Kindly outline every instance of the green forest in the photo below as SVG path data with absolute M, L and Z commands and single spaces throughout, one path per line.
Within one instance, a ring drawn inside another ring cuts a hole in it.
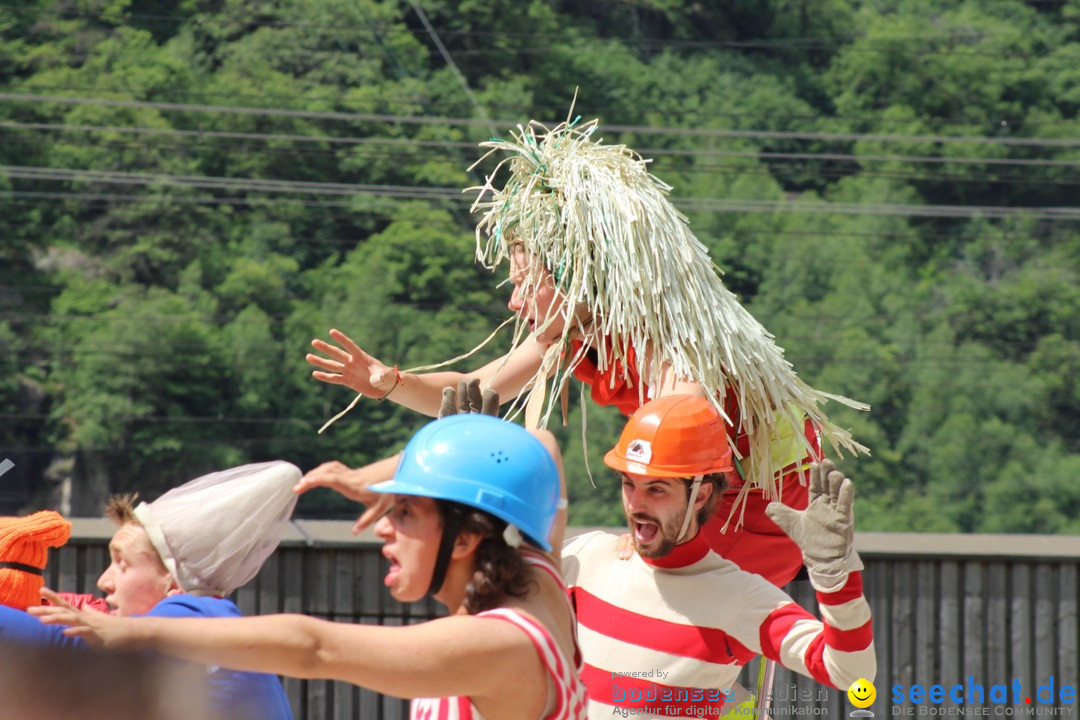
M 870 412 L 827 408 L 873 455 L 839 461 L 858 486 L 857 524 L 865 531 L 1080 533 L 1080 1 L 1068 0 L 382 0 L 0 0 L 0 456 L 16 464 L 0 481 L 0 513 L 59 507 L 77 516 L 97 516 L 108 493 L 139 490 L 147 499 L 204 471 L 280 457 L 307 469 L 333 458 L 355 466 L 395 452 L 425 419 L 391 404 L 366 399 L 320 436 L 318 428 L 354 398 L 348 389 L 316 382 L 304 357 L 312 339 L 338 327 L 377 357 L 404 369 L 452 358 L 472 349 L 509 316 L 505 267 L 494 274 L 477 264 L 470 193 L 495 163 L 467 170 L 484 153 L 478 144 L 533 119 L 552 125 L 573 114 L 599 119 L 604 142 L 626 144 L 647 158 L 745 306 L 772 332 L 801 377 L 817 388 L 871 404 Z M 601 462 L 623 422 L 610 408 L 588 407 L 586 443 L 575 398 L 567 427 L 557 429 L 565 449 L 574 525 L 618 524 L 618 485 Z M 324 491 L 303 496 L 299 513 L 317 517 L 355 517 L 355 508 Z M 456 367 L 466 370 L 499 355 L 509 338 L 500 336 Z

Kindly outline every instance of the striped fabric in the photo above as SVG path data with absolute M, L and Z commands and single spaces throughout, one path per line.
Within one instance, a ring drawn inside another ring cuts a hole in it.
M 545 716 L 543 720 L 585 720 L 587 712 L 586 689 L 580 677 L 580 654 L 575 652 L 575 663 L 568 662 L 544 626 L 512 609 L 506 608 L 498 608 L 480 613 L 475 616 L 510 622 L 524 631 L 536 649 L 553 685 L 554 708 Z M 412 701 L 410 716 L 415 720 L 484 720 L 482 716 L 467 697 L 450 697 L 446 698 L 417 698 Z M 562 587 L 561 576 L 544 558 L 527 553 L 522 553 L 526 562 L 550 576 Z
M 710 550 L 701 534 L 653 564 L 636 555 L 629 561 L 617 560 L 615 535 L 599 532 L 575 537 L 563 548 L 563 569 L 578 616 L 579 643 L 586 662 L 582 675 L 590 695 L 589 717 L 597 720 L 628 709 L 637 717 L 719 717 L 742 665 L 760 653 L 823 684 L 845 688 L 860 677 L 872 680 L 876 670 L 869 607 L 864 598 L 860 573 L 852 573 L 846 585 L 835 593 L 818 593 L 824 624 L 793 602 L 785 593 L 758 575 L 748 574 Z

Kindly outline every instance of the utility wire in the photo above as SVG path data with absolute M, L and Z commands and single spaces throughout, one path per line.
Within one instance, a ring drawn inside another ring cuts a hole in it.
M 456 188 L 306 182 L 160 174 L 0 165 L 0 171 L 9 177 L 26 179 L 99 182 L 107 184 L 138 185 L 170 185 L 183 187 L 324 195 L 402 197 L 467 201 Z M 743 199 L 724 200 L 698 197 L 672 197 L 672 202 L 681 209 L 691 211 L 760 213 L 790 212 L 856 215 L 892 215 L 910 217 L 968 218 L 977 217 L 998 219 L 1020 217 L 1043 220 L 1063 221 L 1080 220 L 1080 208 L 1056 207 L 1017 207 L 930 205 L 788 201 Z
M 490 133 L 493 137 L 498 134 L 496 127 L 479 101 L 472 91 L 464 75 L 460 70 L 419 4 L 416 0 L 409 0 L 410 5 L 427 31 L 431 39 L 476 111 L 487 124 Z
M 372 137 L 262 133 L 204 130 L 187 130 L 133 126 L 68 125 L 57 123 L 37 123 L 10 121 L 0 121 L 0 128 L 36 130 L 77 133 L 109 133 L 154 136 L 191 138 L 196 140 L 211 139 L 255 140 L 270 143 L 285 142 L 388 146 L 393 147 L 437 148 L 479 150 L 479 144 L 462 141 Z M 865 162 L 907 162 L 917 164 L 960 164 L 1029 167 L 1055 167 L 1080 168 L 1080 160 L 1029 159 L 974 156 L 884 155 L 821 152 L 727 151 L 703 149 L 640 148 L 637 152 L 644 157 L 733 158 L 791 160 L 816 160 L 860 163 Z
M 439 125 L 474 127 L 487 125 L 487 120 L 430 116 L 413 116 L 383 113 L 364 113 L 329 111 L 310 111 L 289 109 L 180 103 L 45 95 L 26 93 L 0 93 L 0 100 L 132 108 L 145 108 L 175 111 L 336 120 L 400 124 Z M 800 140 L 834 140 L 843 141 L 986 144 L 1015 146 L 1080 148 L 1080 138 L 1018 138 L 983 136 L 915 135 L 892 135 L 888 134 L 738 130 L 711 128 L 685 128 L 621 125 L 604 125 L 606 131 L 653 135 L 685 136 L 727 138 L 731 137 Z M 511 127 L 517 124 L 512 121 L 495 121 L 499 125 Z
M 724 108 L 697 108 L 684 110 L 677 107 L 665 107 L 664 116 L 688 116 L 696 118 L 706 115 L 710 119 L 721 117 L 740 118 L 765 118 L 769 121 L 786 120 L 815 123 L 822 120 L 885 124 L 908 124 L 910 119 L 888 118 L 877 115 L 861 115 L 781 114 L 773 112 L 742 112 Z M 319 95 L 286 95 L 270 93 L 209 92 L 189 89 L 184 92 L 186 96 L 204 98 L 227 98 L 233 102 L 239 98 L 259 100 L 299 102 L 303 104 L 338 102 L 342 91 L 334 85 L 327 93 Z M 363 103 L 370 104 L 393 102 L 429 105 L 431 98 L 427 94 L 388 91 L 376 98 L 350 99 L 353 104 Z M 1005 119 L 984 116 L 968 117 L 935 115 L 934 121 L 944 125 L 987 126 L 1000 130 Z M 69 82 L 62 85 L 48 85 L 35 82 L 34 87 L 37 91 L 50 90 L 82 92 L 116 92 L 112 88 L 103 90 L 95 85 L 75 85 Z M 1076 120 L 1064 118 L 1056 120 L 1024 118 L 1023 125 L 1029 128 L 1076 126 Z M 566 114 L 566 105 L 532 103 L 534 116 L 558 117 Z M 596 116 L 629 112 L 626 107 L 598 105 L 589 102 L 590 114 Z M 513 112 L 521 112 L 521 105 L 500 104 L 496 101 L 488 101 L 489 106 L 508 109 Z M 396 58 L 392 49 L 387 49 L 392 58 Z
M 842 47 L 864 38 L 864 34 L 851 33 L 844 35 L 795 36 L 744 40 L 682 40 L 613 34 L 602 37 L 578 37 L 573 40 L 599 42 L 616 41 L 625 45 L 642 45 L 648 47 L 723 47 L 739 49 L 802 49 L 817 50 Z M 245 19 L 245 25 L 256 28 L 344 30 L 375 33 L 393 31 L 414 35 L 421 33 L 401 24 L 379 28 L 370 25 L 309 23 L 280 20 Z M 914 36 L 892 36 L 885 38 L 891 43 L 913 44 L 917 43 L 969 41 L 1011 36 L 1012 32 L 969 31 L 965 29 L 955 32 L 926 33 Z M 502 38 L 515 40 L 540 39 L 567 41 L 566 33 L 532 32 L 509 32 L 498 30 L 445 30 L 440 34 L 453 38 Z M 59 15 L 65 18 L 93 19 L 98 18 L 109 20 L 104 13 L 91 13 L 82 8 L 78 14 L 67 8 L 61 12 L 46 8 L 33 8 L 18 4 L 0 3 L 6 10 L 39 16 Z M 175 24 L 199 22 L 200 15 L 181 16 L 126 12 L 121 16 L 125 19 Z M 936 50 L 913 50 L 910 54 L 952 54 L 958 51 L 954 46 Z M 1024 0 L 1029 4 L 1067 4 L 1068 0 Z M 1042 57 L 1042 53 L 1009 53 L 1010 57 Z M 887 48 L 868 48 L 869 51 L 896 52 L 896 48 L 891 45 Z M 995 51 L 994 56 L 1001 57 L 1001 51 Z

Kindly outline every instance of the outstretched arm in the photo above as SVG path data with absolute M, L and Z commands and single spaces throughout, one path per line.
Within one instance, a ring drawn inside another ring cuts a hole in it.
M 30 611 L 48 625 L 69 625 L 66 633 L 107 649 L 149 649 L 202 664 L 297 677 L 340 680 L 399 697 L 439 697 L 464 694 L 472 698 L 497 698 L 506 693 L 546 692 L 545 671 L 528 637 L 511 623 L 469 616 L 454 616 L 407 627 L 385 627 L 331 622 L 299 615 L 272 615 L 243 618 L 179 619 L 147 617 L 116 617 L 76 610 L 45 589 L 43 596 L 58 605 L 33 607 Z
M 477 377 L 483 387 L 493 389 L 505 401 L 514 399 L 532 380 L 541 366 L 542 350 L 531 335 L 510 353 L 472 372 L 401 373 L 365 352 L 351 338 L 334 328 L 329 332 L 334 344 L 317 338 L 311 345 L 323 355 L 308 353 L 306 360 L 317 368 L 311 375 L 318 380 L 333 384 L 344 385 L 365 396 L 389 400 L 432 417 L 438 416 L 443 387 L 457 387 L 460 381 Z

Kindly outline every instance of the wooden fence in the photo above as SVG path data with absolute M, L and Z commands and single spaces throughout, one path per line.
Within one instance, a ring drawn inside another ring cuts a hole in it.
M 1040 706 L 1034 692 L 1041 685 L 1079 687 L 1080 635 L 1076 608 L 1080 590 L 1080 537 L 997 535 L 943 535 L 860 533 L 856 542 L 866 565 L 864 583 L 873 614 L 878 663 L 877 700 L 871 708 L 877 717 L 944 715 L 954 704 L 912 703 L 907 692 L 913 684 L 945 686 L 982 686 L 987 706 L 992 685 L 1009 685 L 1010 701 L 993 707 L 987 717 L 1031 714 L 1032 709 L 1061 707 L 1060 703 Z M 351 537 L 349 522 L 296 521 L 278 550 L 267 562 L 256 579 L 236 593 L 236 602 L 245 614 L 296 612 L 338 621 L 388 625 L 413 624 L 439 615 L 439 609 L 431 600 L 411 605 L 398 604 L 384 589 L 385 562 L 372 535 Z M 407 717 L 406 703 L 340 683 L 284 680 L 297 720 L 396 720 Z M 97 575 L 107 566 L 107 543 L 113 528 L 104 520 L 74 520 L 72 540 L 51 557 L 46 573 L 47 584 L 62 591 L 94 592 Z M 773 684 L 773 718 L 807 716 L 842 718 L 851 710 L 844 695 L 780 668 Z M 817 610 L 810 584 L 796 581 L 788 592 L 808 610 Z M 1018 679 L 1024 694 L 1017 706 L 1012 702 L 1012 684 Z M 892 687 L 902 685 L 905 701 L 894 704 Z M 1075 700 L 1061 711 L 1045 713 L 1076 716 Z M 745 668 L 744 678 L 754 678 L 757 661 Z

